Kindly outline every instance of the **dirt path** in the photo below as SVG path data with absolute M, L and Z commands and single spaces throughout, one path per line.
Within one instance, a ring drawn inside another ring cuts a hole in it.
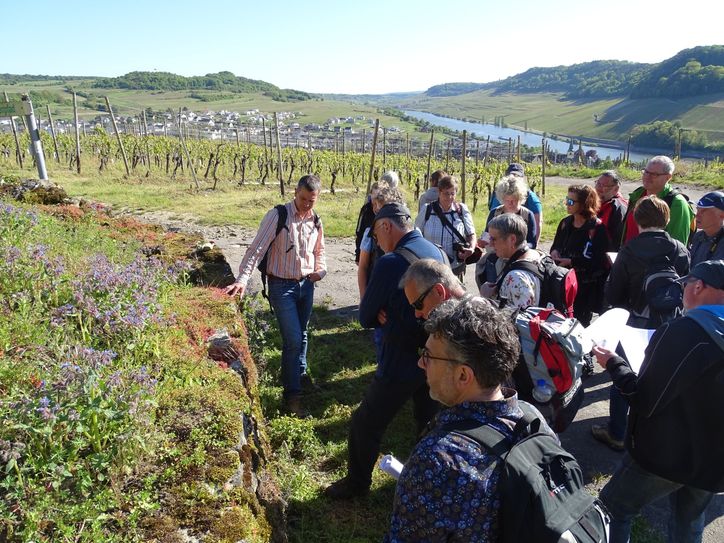
M 597 373 L 585 381 L 586 393 L 584 404 L 574 422 L 561 437 L 563 443 L 577 458 L 583 467 L 591 488 L 599 490 L 614 471 L 621 457 L 621 453 L 616 453 L 599 444 L 591 437 L 590 428 L 592 424 L 606 422 L 608 415 L 608 396 L 610 381 L 598 366 Z M 354 258 L 354 240 L 350 238 L 326 239 L 328 273 L 324 280 L 318 282 L 314 303 L 326 305 L 342 317 L 355 318 L 359 301 Z M 255 233 L 251 230 L 235 226 L 198 226 L 193 215 L 181 216 L 165 212 L 139 213 L 139 218 L 161 225 L 168 230 L 198 233 L 208 241 L 212 241 L 223 251 L 235 274 L 242 258 Z M 707 512 L 707 525 L 704 536 L 705 543 L 721 543 L 724 539 L 724 495 L 715 497 Z M 645 509 L 645 515 L 651 524 L 657 527 L 664 533 L 670 510 L 665 499 Z M 549 178 L 546 183 L 565 186 L 576 183 L 591 183 L 591 180 L 559 178 Z M 685 191 L 695 203 L 709 189 L 701 187 L 686 187 Z M 470 267 L 465 279 L 466 288 L 473 293 L 476 289 L 473 271 Z M 260 286 L 259 275 L 255 273 L 250 283 L 250 291 L 258 290 Z M 621 192 L 627 194 L 637 187 L 639 183 L 625 183 Z

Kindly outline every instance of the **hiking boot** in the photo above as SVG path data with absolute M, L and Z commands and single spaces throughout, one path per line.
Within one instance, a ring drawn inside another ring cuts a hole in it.
M 589 354 L 584 357 L 585 361 L 582 370 L 582 380 L 594 374 L 594 361 L 592 355 Z
M 304 394 L 311 394 L 316 393 L 321 391 L 321 387 L 314 382 L 313 378 L 308 374 L 306 373 L 301 375 L 300 382 L 303 395 Z
M 619 452 L 624 451 L 624 444 L 623 440 L 617 440 L 612 437 L 610 433 L 607 425 L 592 425 L 591 430 L 592 434 L 595 439 L 605 444 L 614 451 Z
M 300 395 L 295 395 L 284 399 L 283 404 L 283 409 L 284 413 L 301 419 L 305 419 L 310 417 L 309 412 L 304 408 L 302 404 L 302 400 Z
M 357 497 L 366 496 L 369 492 L 369 488 L 355 483 L 347 476 L 342 478 L 329 485 L 323 492 L 326 497 L 333 500 L 348 500 Z

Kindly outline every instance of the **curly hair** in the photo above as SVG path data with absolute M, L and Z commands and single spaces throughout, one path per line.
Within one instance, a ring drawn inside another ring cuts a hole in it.
M 568 192 L 576 195 L 575 200 L 583 206 L 580 212 L 586 219 L 590 219 L 596 216 L 600 208 L 600 199 L 594 188 L 588 185 L 577 184 L 568 187 Z
M 520 341 L 510 313 L 496 308 L 489 300 L 478 297 L 459 300 L 450 299 L 436 308 L 425 323 L 425 331 L 445 342 L 447 351 L 451 356 L 471 367 L 479 385 L 484 388 L 491 388 L 502 384 L 508 380 L 517 363 L 520 352 Z

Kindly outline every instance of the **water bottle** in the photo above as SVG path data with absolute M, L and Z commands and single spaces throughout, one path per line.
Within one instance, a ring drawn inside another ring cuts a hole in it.
M 540 403 L 546 403 L 551 400 L 555 392 L 552 386 L 547 383 L 544 379 L 538 379 L 532 391 L 532 395 L 535 400 Z

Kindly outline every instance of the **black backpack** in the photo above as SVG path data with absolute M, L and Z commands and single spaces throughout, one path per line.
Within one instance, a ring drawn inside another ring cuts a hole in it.
M 359 263 L 360 253 L 360 246 L 366 229 L 372 225 L 375 217 L 371 201 L 367 201 L 360 210 L 355 233 L 355 263 Z
M 539 306 L 545 308 L 550 304 L 566 317 L 573 317 L 573 305 L 578 289 L 578 283 L 575 269 L 560 266 L 548 255 L 543 255 L 538 263 L 526 260 L 519 260 L 516 256 L 520 257 L 523 253 L 517 253 L 511 256 L 511 261 L 505 267 L 497 284 L 499 292 L 503 281 L 508 272 L 515 270 L 521 270 L 529 272 L 537 277 L 541 283 Z
M 288 214 L 285 204 L 277 204 L 274 209 L 277 211 L 278 216 L 276 229 L 274 237 L 270 243 L 263 257 L 256 267 L 261 272 L 262 292 L 262 296 L 268 300 L 267 283 L 267 267 L 268 255 L 275 240 L 283 229 L 288 229 L 286 223 Z M 316 212 L 312 211 L 315 229 L 319 229 L 320 219 Z
M 646 305 L 641 311 L 635 312 L 635 316 L 648 320 L 647 328 L 653 329 L 682 315 L 683 311 L 683 287 L 679 281 L 680 277 L 675 268 L 675 261 L 678 254 L 678 246 L 675 246 L 673 252 L 669 255 L 662 255 L 653 260 L 646 268 L 642 285 Z
M 499 522 L 500 532 L 498 540 L 502 543 L 557 543 L 561 541 L 576 541 L 580 543 L 603 543 L 608 541 L 607 530 L 610 520 L 604 506 L 585 490 L 581 468 L 574 457 L 560 446 L 555 437 L 541 430 L 542 422 L 535 410 L 523 402 L 519 402 L 525 416 L 516 424 L 511 441 L 490 425 L 481 425 L 478 421 L 465 420 L 447 424 L 444 429 L 466 436 L 480 444 L 502 461 L 502 470 L 499 482 L 500 502 Z

